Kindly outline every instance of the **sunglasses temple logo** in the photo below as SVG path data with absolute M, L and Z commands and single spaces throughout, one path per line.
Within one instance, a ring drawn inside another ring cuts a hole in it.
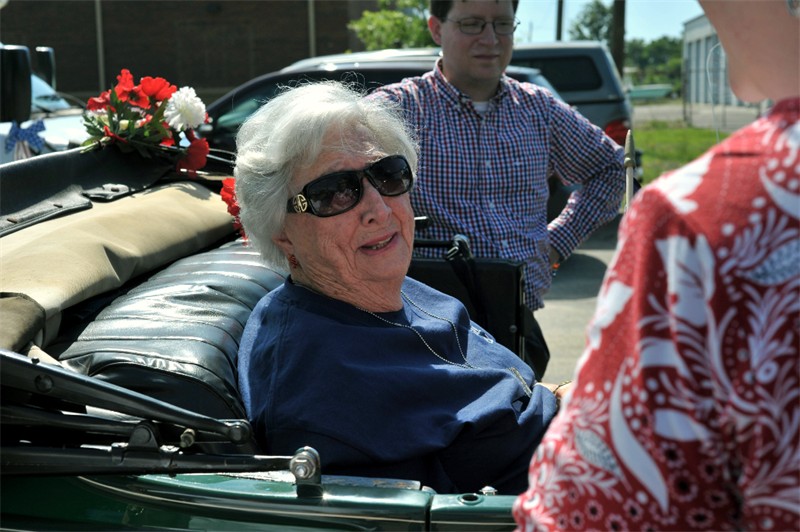
M 293 207 L 296 213 L 303 213 L 307 211 L 308 207 L 308 202 L 303 194 L 297 194 L 293 199 Z

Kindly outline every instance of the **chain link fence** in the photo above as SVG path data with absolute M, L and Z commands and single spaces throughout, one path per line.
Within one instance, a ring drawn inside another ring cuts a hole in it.
M 688 43 L 683 63 L 683 89 L 682 93 L 683 119 L 687 125 L 695 127 L 704 127 L 728 131 L 733 131 L 751 122 L 759 116 L 764 109 L 762 105 L 745 103 L 736 98 L 728 83 L 727 61 L 726 56 L 715 35 L 710 35 L 704 39 Z

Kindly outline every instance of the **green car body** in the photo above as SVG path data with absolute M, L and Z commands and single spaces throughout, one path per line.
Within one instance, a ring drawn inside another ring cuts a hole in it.
M 312 499 L 298 497 L 293 480 L 261 480 L 217 473 L 211 474 L 121 476 L 111 475 L 88 477 L 2 477 L 2 526 L 12 529 L 48 530 L 170 529 L 175 530 L 301 530 L 305 529 L 382 530 L 513 530 L 510 512 L 513 497 L 475 494 L 445 495 L 418 490 L 368 485 L 344 485 L 323 483 L 323 497 Z

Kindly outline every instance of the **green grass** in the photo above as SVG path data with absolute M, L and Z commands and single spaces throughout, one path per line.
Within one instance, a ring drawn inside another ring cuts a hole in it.
M 682 122 L 653 121 L 637 127 L 634 131 L 634 141 L 636 148 L 643 151 L 642 164 L 643 170 L 642 184 L 647 184 L 665 172 L 682 166 L 690 162 L 706 151 L 710 147 L 717 143 L 717 134 L 715 130 L 689 127 Z M 723 139 L 729 134 L 720 131 L 719 141 Z

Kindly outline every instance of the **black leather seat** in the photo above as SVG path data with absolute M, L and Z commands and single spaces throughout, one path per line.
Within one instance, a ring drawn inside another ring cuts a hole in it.
M 269 268 L 261 261 L 257 252 L 237 240 L 213 250 L 179 260 L 113 302 L 100 313 L 58 358 L 64 365 L 82 373 L 99 378 L 196 412 L 220 419 L 242 419 L 247 417 L 237 387 L 237 357 L 239 341 L 251 310 L 267 292 L 283 283 L 284 275 Z

